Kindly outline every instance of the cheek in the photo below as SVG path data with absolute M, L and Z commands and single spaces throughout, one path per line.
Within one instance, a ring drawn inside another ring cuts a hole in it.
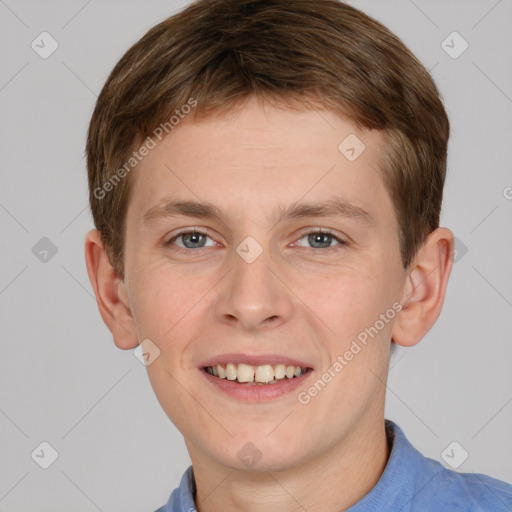
M 144 271 L 138 273 L 137 278 L 132 281 L 132 310 L 135 322 L 144 337 L 157 340 L 165 338 L 165 334 L 184 315 L 194 294 L 193 288 L 185 286 L 184 278 L 175 277 L 167 271 L 165 272 L 161 269 L 147 267 Z
M 374 323 L 391 305 L 387 303 L 391 295 L 385 281 L 385 273 L 374 267 L 353 266 L 345 267 L 342 272 L 334 273 L 321 279 L 312 279 L 305 282 L 303 295 L 307 298 L 306 305 L 319 316 L 329 328 L 335 339 L 338 347 L 340 342 L 346 342 L 351 340 L 363 329 Z
M 198 348 L 192 341 L 199 338 L 204 325 L 205 318 L 212 306 L 211 299 L 208 292 L 216 282 L 209 280 L 206 276 L 188 275 L 181 268 L 179 272 L 168 264 L 145 266 L 144 272 L 140 272 L 133 284 L 133 292 L 136 299 L 135 306 L 132 310 L 140 339 L 149 339 L 155 343 L 160 350 L 161 362 L 166 368 L 177 370 L 188 365 L 187 353 Z
M 317 314 L 327 321 L 336 335 L 324 337 L 325 346 L 332 364 L 340 358 L 343 368 L 337 375 L 336 382 L 331 388 L 333 402 L 337 400 L 335 390 L 360 390 L 345 398 L 352 406 L 356 407 L 352 400 L 365 394 L 364 389 L 371 396 L 375 391 L 374 387 L 380 385 L 376 375 L 380 375 L 384 379 L 389 356 L 391 334 L 396 312 L 392 307 L 396 300 L 393 289 L 387 286 L 383 273 L 373 272 L 371 278 L 360 272 L 350 276 L 345 276 L 344 284 L 330 289 L 330 296 L 324 303 L 323 309 Z M 318 302 L 316 307 L 321 308 L 323 303 Z

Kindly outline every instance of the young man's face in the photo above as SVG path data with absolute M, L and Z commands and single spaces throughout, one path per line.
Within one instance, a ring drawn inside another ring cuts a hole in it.
M 147 368 L 152 386 L 165 412 L 183 433 L 192 457 L 238 469 L 275 470 L 290 468 L 322 456 L 339 452 L 382 423 L 390 344 L 394 321 L 389 310 L 403 299 L 406 274 L 400 257 L 397 218 L 380 174 L 378 160 L 384 148 L 381 132 L 361 132 L 355 124 L 325 111 L 276 109 L 253 100 L 229 118 L 213 117 L 197 122 L 185 118 L 133 171 L 134 187 L 127 214 L 125 257 L 125 285 L 139 340 L 150 339 L 161 353 Z M 203 368 L 212 362 L 263 365 L 303 366 L 312 369 L 295 380 L 286 377 L 275 384 L 251 385 L 209 375 Z M 147 213 L 168 201 L 185 201 L 213 205 L 222 218 L 180 215 L 165 216 Z M 303 215 L 279 217 L 293 205 L 326 205 L 335 200 L 351 206 L 319 217 L 313 209 Z M 324 385 L 318 384 L 316 393 L 307 391 L 324 376 Z M 327 371 L 335 361 L 344 361 L 335 370 Z M 178 236 L 195 229 L 203 234 Z M 313 234 L 328 229 L 332 234 Z M 362 149 L 354 135 L 366 146 Z

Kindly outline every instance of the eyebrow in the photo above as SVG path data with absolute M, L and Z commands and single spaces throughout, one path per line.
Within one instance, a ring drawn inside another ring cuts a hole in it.
M 286 207 L 279 207 L 274 215 L 274 225 L 288 219 L 301 219 L 313 217 L 322 217 L 337 216 L 355 220 L 360 223 L 370 226 L 375 224 L 373 217 L 364 209 L 340 197 L 335 197 L 320 203 L 308 202 L 296 202 Z M 224 223 L 228 216 L 219 207 L 207 202 L 199 202 L 187 200 L 166 199 L 159 204 L 148 209 L 142 216 L 142 224 L 146 224 L 155 219 L 183 216 L 217 220 Z

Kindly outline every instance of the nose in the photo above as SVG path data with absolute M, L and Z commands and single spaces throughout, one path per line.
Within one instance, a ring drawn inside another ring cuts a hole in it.
M 218 321 L 247 330 L 256 330 L 272 326 L 274 328 L 287 321 L 291 316 L 293 308 L 292 298 L 293 294 L 286 285 L 286 279 L 276 264 L 272 262 L 269 249 L 265 249 L 255 260 L 249 263 L 235 252 L 232 256 L 232 269 L 222 281 L 215 304 L 215 315 Z

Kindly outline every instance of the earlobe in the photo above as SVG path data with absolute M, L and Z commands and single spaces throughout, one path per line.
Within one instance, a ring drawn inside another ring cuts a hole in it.
M 85 255 L 88 275 L 95 294 L 101 317 L 111 332 L 116 346 L 122 349 L 134 349 L 138 344 L 138 339 L 127 292 L 124 284 L 111 264 L 103 246 L 100 233 L 94 229 L 87 233 L 85 241 Z
M 453 234 L 447 228 L 438 228 L 429 235 L 417 254 L 407 273 L 402 300 L 402 309 L 396 318 L 392 336 L 393 340 L 400 346 L 412 346 L 418 343 L 433 326 L 440 314 L 444 301 L 447 285 L 453 262 Z

